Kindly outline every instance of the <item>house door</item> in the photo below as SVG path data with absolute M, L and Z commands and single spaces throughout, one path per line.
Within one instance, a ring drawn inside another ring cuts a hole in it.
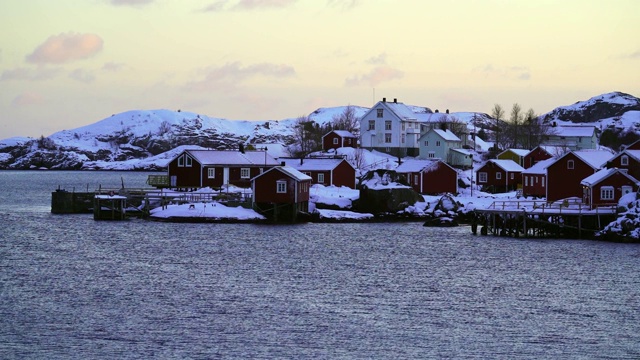
M 223 185 L 229 184 L 229 169 L 230 168 L 227 167 L 223 168 Z
M 586 204 L 590 204 L 589 197 L 589 193 L 591 189 L 587 187 L 584 187 L 583 190 L 583 203 Z
M 170 186 L 172 187 L 176 187 L 177 185 L 177 177 L 176 175 L 172 175 L 170 178 Z
M 623 197 L 625 195 L 633 192 L 633 190 L 632 186 L 626 185 L 621 187 Z

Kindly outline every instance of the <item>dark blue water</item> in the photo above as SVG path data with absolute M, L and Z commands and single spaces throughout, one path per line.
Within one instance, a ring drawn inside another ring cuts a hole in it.
M 640 245 L 571 240 L 533 240 L 472 236 L 468 227 L 445 229 L 423 228 L 420 223 L 390 224 L 309 224 L 290 226 L 231 224 L 172 224 L 134 220 L 123 222 L 95 222 L 91 215 L 50 215 L 50 194 L 56 187 L 119 186 L 123 176 L 126 186 L 143 186 L 147 173 L 55 172 L 0 172 L 0 359 L 168 358 L 191 359 L 228 358 L 369 358 L 589 359 L 593 358 L 640 359 Z

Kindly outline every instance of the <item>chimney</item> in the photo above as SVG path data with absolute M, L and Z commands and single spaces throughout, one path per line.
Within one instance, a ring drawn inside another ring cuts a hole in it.
M 244 146 L 241 142 L 239 145 L 239 151 L 242 153 L 244 153 Z
M 300 161 L 300 165 L 304 164 L 303 163 L 303 159 L 301 156 Z
M 446 114 L 449 114 L 449 109 L 446 109 Z
M 285 166 L 286 165 L 285 161 L 281 161 L 280 166 Z
M 394 98 L 393 102 L 397 104 L 397 98 Z
M 383 97 L 382 102 L 385 103 L 386 103 L 386 97 Z

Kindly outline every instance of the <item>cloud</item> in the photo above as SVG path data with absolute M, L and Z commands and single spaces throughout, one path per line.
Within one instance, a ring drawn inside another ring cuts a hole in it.
M 227 10 L 237 11 L 267 9 L 276 9 L 289 7 L 299 0 L 238 0 L 234 2 L 227 0 L 218 0 L 201 9 L 202 12 L 217 12 Z
M 188 83 L 186 88 L 194 90 L 211 90 L 219 87 L 230 88 L 235 88 L 236 85 L 247 79 L 259 76 L 278 78 L 283 78 L 292 77 L 296 75 L 295 69 L 291 66 L 282 64 L 260 63 L 243 67 L 240 62 L 232 62 L 224 65 L 220 67 L 204 69 L 204 76 L 202 80 Z
M 371 58 L 366 61 L 366 63 L 374 65 L 382 65 L 386 64 L 387 53 L 381 53 L 380 54 Z
M 109 0 L 109 3 L 116 6 L 141 6 L 150 4 L 154 2 L 156 0 Z
M 347 86 L 356 86 L 363 85 L 376 86 L 383 82 L 392 81 L 392 80 L 401 78 L 405 75 L 402 71 L 395 69 L 389 66 L 378 66 L 368 73 L 360 76 L 356 76 L 346 79 L 345 84 Z
M 343 9 L 343 10 L 347 10 L 352 9 L 360 5 L 363 2 L 360 0 L 327 0 L 327 5 L 333 7 L 339 7 Z
M 61 68 L 53 68 L 39 67 L 34 69 L 20 67 L 15 69 L 5 70 L 0 76 L 0 81 L 21 80 L 36 81 L 40 81 L 50 79 L 56 76 L 61 72 Z
M 103 71 L 116 72 L 122 70 L 125 66 L 125 64 L 124 63 L 120 63 L 108 62 L 104 64 L 102 68 Z
M 76 69 L 69 73 L 69 78 L 73 79 L 80 82 L 86 83 L 90 83 L 94 81 L 95 80 L 95 76 L 92 72 L 82 69 Z
M 483 66 L 475 68 L 473 71 L 477 72 L 484 73 L 486 77 L 492 76 L 493 77 L 500 77 L 510 79 L 514 79 L 519 80 L 526 81 L 531 79 L 531 73 L 529 67 L 520 66 L 500 67 L 496 67 L 492 64 L 488 64 Z
M 44 43 L 39 46 L 29 55 L 25 58 L 28 62 L 37 64 L 54 63 L 58 64 L 88 58 L 95 55 L 101 51 L 103 46 L 103 40 L 98 35 L 92 34 L 81 34 L 70 32 L 49 37 Z
M 40 94 L 36 93 L 27 92 L 19 95 L 13 99 L 11 104 L 15 107 L 22 107 L 40 104 L 44 102 L 44 98 Z
M 640 59 L 640 50 L 634 52 L 633 53 L 625 54 L 621 57 L 628 59 Z

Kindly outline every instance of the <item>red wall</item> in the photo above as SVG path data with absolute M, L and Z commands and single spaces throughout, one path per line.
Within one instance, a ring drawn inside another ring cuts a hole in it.
M 546 197 L 546 175 L 542 174 L 522 174 L 523 180 L 522 179 L 523 188 L 522 186 L 524 196 Z M 523 178 L 528 177 L 528 182 Z
M 323 137 L 323 150 L 336 149 L 340 147 L 356 147 L 356 138 L 344 138 L 344 142 L 342 137 L 332 131 Z M 334 144 L 332 140 L 336 138 L 338 139 L 338 144 Z
M 276 169 L 274 169 L 255 179 L 254 187 L 254 194 L 255 202 L 260 203 L 294 203 L 296 198 L 296 180 Z M 309 200 L 309 189 L 311 185 L 311 181 L 308 180 L 300 183 L 299 182 L 297 188 L 298 192 L 297 201 L 302 202 Z M 277 180 L 287 180 L 287 193 L 277 193 Z M 302 186 L 302 183 L 307 183 L 306 189 Z
M 548 159 L 552 157 L 548 152 L 538 147 L 537 147 L 526 155 L 524 157 L 523 163 L 523 167 L 526 169 L 531 167 L 537 163 L 538 162 Z
M 177 181 L 176 186 L 186 188 L 195 188 L 201 186 L 200 181 L 201 165 L 193 159 L 191 167 L 178 167 L 178 158 L 171 161 L 168 167 L 168 172 L 169 176 L 177 176 Z
M 492 162 L 488 162 L 476 171 L 476 177 L 477 185 L 489 187 L 492 186 L 495 192 L 503 192 L 515 190 L 520 183 L 521 185 L 522 173 L 508 173 Z M 487 174 L 487 182 L 483 183 L 479 181 L 479 173 L 486 172 Z M 496 173 L 501 173 L 502 175 L 500 179 L 496 179 Z M 513 174 L 513 179 L 511 178 L 511 174 Z
M 640 163 L 632 157 L 627 154 L 619 153 L 611 160 L 607 164 L 607 168 L 612 168 L 627 169 L 629 175 L 630 175 L 640 181 Z M 627 155 L 629 159 L 629 165 L 623 166 L 621 163 L 621 158 L 623 155 Z
M 621 186 L 626 185 L 632 186 L 634 191 L 637 191 L 638 188 L 636 184 L 631 181 L 623 175 L 619 173 L 616 173 L 603 180 L 599 183 L 593 186 L 591 193 L 593 197 L 592 199 L 588 199 L 587 203 L 593 205 L 605 205 L 617 204 L 618 200 L 622 197 L 622 193 Z M 600 193 L 602 186 L 614 186 L 614 200 L 604 200 L 600 199 L 601 193 Z
M 356 173 L 354 168 L 344 159 L 333 171 L 333 185 L 338 187 L 343 186 L 351 188 L 355 188 L 356 184 Z
M 426 171 L 422 172 L 421 180 L 423 183 L 423 193 L 433 195 L 445 193 L 450 193 L 454 194 L 457 193 L 457 186 L 458 176 L 457 171 L 439 162 L 437 165 L 433 165 L 437 168 L 435 170 L 431 168 Z
M 547 187 L 547 201 L 554 201 L 570 197 L 577 197 L 582 198 L 583 192 L 581 182 L 586 177 L 591 175 L 595 172 L 592 167 L 585 163 L 572 153 L 569 153 L 564 156 L 552 164 L 547 169 L 547 176 L 548 182 Z M 574 159 L 574 169 L 567 169 L 567 162 Z

